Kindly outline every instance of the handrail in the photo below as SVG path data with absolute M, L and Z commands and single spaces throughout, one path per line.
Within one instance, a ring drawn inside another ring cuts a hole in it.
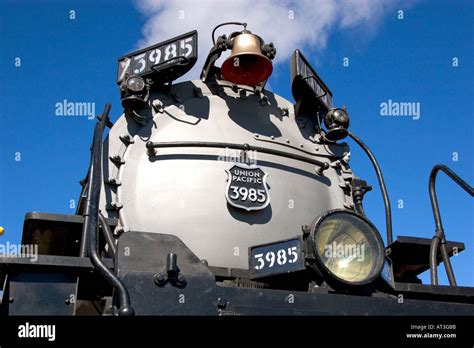
M 93 139 L 91 161 L 89 171 L 87 197 L 85 203 L 82 241 L 81 250 L 81 254 L 88 254 L 92 263 L 97 270 L 118 293 L 119 303 L 118 315 L 134 315 L 134 311 L 130 304 L 130 298 L 127 290 L 120 278 L 107 267 L 98 254 L 98 236 L 97 236 L 99 220 L 99 205 L 102 177 L 102 148 L 103 134 L 105 127 L 108 123 L 108 117 L 111 107 L 110 103 L 107 103 L 103 113 L 100 117 L 95 127 Z
M 321 174 L 325 170 L 329 168 L 329 163 L 320 161 L 315 159 L 283 151 L 262 147 L 246 144 L 218 142 L 190 141 L 161 142 L 154 142 L 149 141 L 145 144 L 150 157 L 156 155 L 155 148 L 187 147 L 195 147 L 218 148 L 231 148 L 246 151 L 254 151 L 284 157 L 309 163 L 320 167 L 319 172 Z
M 455 173 L 445 165 L 441 164 L 437 164 L 433 168 L 430 174 L 429 181 L 429 191 L 431 204 L 435 222 L 435 234 L 433 237 L 430 247 L 430 273 L 432 285 L 438 285 L 437 264 L 437 259 L 438 247 L 441 251 L 441 254 L 446 270 L 450 286 L 456 286 L 456 282 L 453 270 L 449 259 L 449 255 L 446 246 L 446 241 L 443 227 L 438 203 L 435 184 L 438 171 L 442 171 L 468 193 L 472 196 L 474 196 L 474 188 L 468 184 Z

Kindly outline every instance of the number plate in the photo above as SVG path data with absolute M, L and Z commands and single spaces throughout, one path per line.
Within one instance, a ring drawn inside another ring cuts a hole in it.
M 309 89 L 313 93 L 316 100 L 322 103 L 327 110 L 332 109 L 332 93 L 316 72 L 311 66 L 307 60 L 299 50 L 296 50 L 292 57 L 291 71 L 292 87 L 293 96 L 297 100 L 306 95 L 305 90 Z
M 260 210 L 265 208 L 270 204 L 270 199 L 266 179 L 268 175 L 260 167 L 252 166 L 248 166 L 241 164 L 236 164 L 226 171 L 229 177 L 226 192 L 226 198 L 229 204 L 237 208 L 244 209 L 248 211 L 255 210 Z
M 300 237 L 295 238 L 270 244 L 250 247 L 249 253 L 250 279 L 297 271 L 305 269 L 304 254 L 301 248 L 302 243 Z
M 172 80 L 177 78 L 190 70 L 197 60 L 197 31 L 193 31 L 188 33 L 132 53 L 118 59 L 118 67 L 117 84 L 120 84 L 124 79 L 126 75 L 145 76 L 165 80 Z

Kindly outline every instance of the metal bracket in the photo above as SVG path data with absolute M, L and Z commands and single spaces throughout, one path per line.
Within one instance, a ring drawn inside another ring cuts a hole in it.
M 166 265 L 166 269 L 162 272 L 155 274 L 154 281 L 156 285 L 162 287 L 168 282 L 172 283 L 175 286 L 181 288 L 185 287 L 187 282 L 184 276 L 180 274 L 180 270 L 177 264 L 177 255 L 173 253 L 169 253 L 167 256 Z
M 121 157 L 122 156 L 117 155 L 115 156 L 111 156 L 109 157 L 110 161 L 119 166 L 126 163 L 125 162 Z
M 126 134 L 127 135 L 123 135 L 119 136 L 119 139 L 127 146 L 134 143 L 134 141 L 132 137 L 130 135 Z

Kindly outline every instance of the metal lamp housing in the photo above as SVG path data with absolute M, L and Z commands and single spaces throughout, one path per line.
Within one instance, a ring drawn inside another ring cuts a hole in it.
M 327 112 L 324 118 L 324 124 L 327 130 L 325 137 L 328 141 L 335 141 L 343 139 L 348 135 L 348 128 L 350 123 L 350 119 L 347 111 L 343 108 L 333 108 Z
M 121 98 L 122 106 L 126 109 L 138 110 L 146 106 L 147 89 L 147 85 L 144 79 L 138 76 L 130 76 L 120 85 L 121 94 Z
M 352 211 L 346 210 L 332 210 L 324 214 L 311 224 L 309 241 L 315 262 L 314 267 L 329 285 L 339 289 L 362 288 L 372 285 L 380 276 L 385 260 L 385 251 L 382 239 L 375 226 L 364 217 Z

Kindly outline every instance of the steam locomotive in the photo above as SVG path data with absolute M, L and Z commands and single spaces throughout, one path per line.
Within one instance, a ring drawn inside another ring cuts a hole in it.
M 117 79 L 124 113 L 113 124 L 109 117 L 110 105 L 106 105 L 95 126 L 87 175 L 81 182 L 82 189 L 76 214 L 68 215 L 34 212 L 26 214 L 21 244 L 38 246 L 39 254 L 36 263 L 24 258 L 0 257 L 0 283 L 3 288 L 1 311 L 4 315 L 378 315 L 472 315 L 474 311 L 474 288 L 457 286 L 449 257 L 465 248 L 463 243 L 446 241 L 436 197 L 436 175 L 442 170 L 472 196 L 474 189 L 445 165 L 436 165 L 430 175 L 430 194 L 437 231 L 432 239 L 400 235 L 393 241 L 390 204 L 381 169 L 369 147 L 349 129 L 350 119 L 347 109 L 332 106 L 332 93 L 301 52 L 296 50 L 291 59 L 291 87 L 294 103 L 264 88 L 271 71 L 276 48 L 248 30 L 245 23 L 232 22 L 218 25 L 212 33 L 213 45 L 204 63 L 200 79 L 178 83 L 173 82 L 191 69 L 197 61 L 197 32 L 193 31 L 119 58 Z M 350 166 L 350 147 L 343 140 L 348 137 L 362 148 L 374 166 L 383 197 L 386 217 L 386 246 L 376 227 L 364 213 L 363 198 L 372 186 L 355 175 Z M 229 24 L 242 26 L 242 30 L 215 38 L 216 29 Z M 445 264 L 450 286 L 438 285 L 438 264 Z M 422 284 L 418 275 L 430 269 L 432 284 Z M 219 68 L 214 65 L 227 49 L 232 51 Z

